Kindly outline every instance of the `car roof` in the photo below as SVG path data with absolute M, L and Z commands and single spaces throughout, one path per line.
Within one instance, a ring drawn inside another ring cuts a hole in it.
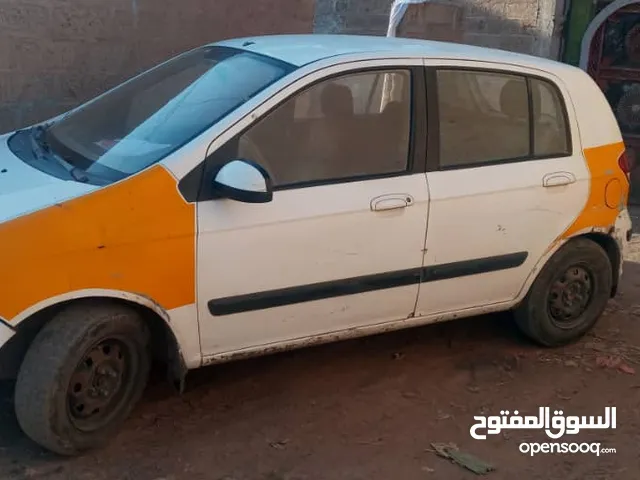
M 501 50 L 455 43 L 393 37 L 356 35 L 300 34 L 302 35 L 270 35 L 240 38 L 219 42 L 215 44 L 248 50 L 287 62 L 296 66 L 301 66 L 331 57 L 346 55 L 360 55 L 364 57 L 376 58 L 388 54 L 422 58 L 471 60 L 523 65 L 550 71 L 567 68 L 572 69 L 569 65 L 539 57 Z

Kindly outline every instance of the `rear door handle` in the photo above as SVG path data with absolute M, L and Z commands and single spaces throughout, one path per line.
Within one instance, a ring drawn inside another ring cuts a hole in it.
M 414 202 L 413 196 L 406 194 L 388 194 L 386 195 L 378 196 L 371 200 L 370 207 L 372 211 L 384 211 L 405 208 L 411 206 Z
M 569 172 L 557 172 L 548 174 L 543 177 L 543 187 L 548 187 L 563 186 L 571 184 L 576 182 L 576 179 L 575 175 Z

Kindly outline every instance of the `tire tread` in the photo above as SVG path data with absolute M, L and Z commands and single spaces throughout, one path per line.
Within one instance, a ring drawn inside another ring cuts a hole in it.
M 18 421 L 23 431 L 33 440 L 45 448 L 62 455 L 73 455 L 82 450 L 59 434 L 53 427 L 53 407 L 56 395 L 66 394 L 66 385 L 62 385 L 61 373 L 66 367 L 70 354 L 70 349 L 82 343 L 85 338 L 93 329 L 106 322 L 120 323 L 129 328 L 138 328 L 148 337 L 145 326 L 135 310 L 126 305 L 80 302 L 62 310 L 47 323 L 38 334 L 28 350 L 18 375 L 15 391 L 15 410 Z

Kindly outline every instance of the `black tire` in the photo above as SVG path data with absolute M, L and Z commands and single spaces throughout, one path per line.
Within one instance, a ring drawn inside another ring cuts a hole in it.
M 585 238 L 579 238 L 570 241 L 551 257 L 535 280 L 523 302 L 515 310 L 515 319 L 520 329 L 529 337 L 543 346 L 555 347 L 571 343 L 579 339 L 593 327 L 605 309 L 612 291 L 613 271 L 611 263 L 606 253 L 597 243 Z M 575 299 L 588 297 L 580 293 L 584 291 L 591 291 L 586 306 L 580 302 L 575 306 Z M 580 285 L 578 295 L 572 295 L 573 289 L 565 295 L 564 290 Z M 569 305 L 572 301 L 574 305 L 565 311 L 558 304 Z M 565 316 L 573 310 L 573 317 Z
M 124 305 L 80 302 L 72 305 L 59 312 L 37 335 L 26 355 L 18 375 L 15 394 L 15 408 L 18 421 L 24 433 L 41 446 L 61 455 L 76 455 L 88 450 L 102 446 L 114 435 L 140 398 L 146 386 L 150 368 L 149 335 L 147 328 L 136 311 Z

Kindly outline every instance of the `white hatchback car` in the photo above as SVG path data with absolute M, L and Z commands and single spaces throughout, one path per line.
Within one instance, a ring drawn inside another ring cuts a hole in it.
M 560 345 L 580 337 L 593 326 L 616 290 L 631 226 L 626 206 L 629 186 L 624 144 L 611 109 L 595 83 L 581 70 L 549 60 L 465 45 L 375 37 L 307 35 L 259 37 L 226 41 L 192 50 L 142 74 L 95 99 L 51 121 L 0 137 L 0 251 L 4 252 L 0 274 L 0 342 L 3 366 L 17 365 L 16 413 L 23 430 L 38 443 L 60 454 L 74 454 L 103 443 L 124 420 L 143 391 L 152 357 L 167 359 L 173 377 L 182 381 L 187 370 L 241 357 L 479 314 L 515 309 L 517 322 L 529 336 L 546 346 Z

